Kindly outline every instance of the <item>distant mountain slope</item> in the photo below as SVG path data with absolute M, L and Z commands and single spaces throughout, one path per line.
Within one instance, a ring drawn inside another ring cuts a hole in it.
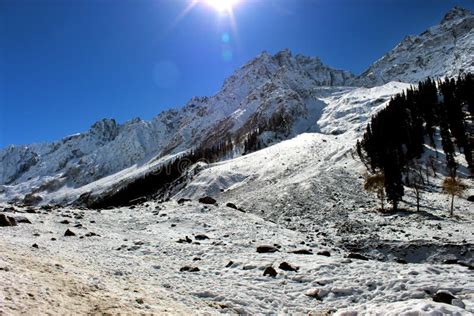
M 407 36 L 403 41 L 368 68 L 364 73 L 357 77 L 353 84 L 357 85 L 376 86 L 392 81 L 415 83 L 429 76 L 437 78 L 447 76 L 456 76 L 461 73 L 474 72 L 474 14 L 469 10 L 457 7 L 449 11 L 438 25 L 434 26 L 417 36 Z

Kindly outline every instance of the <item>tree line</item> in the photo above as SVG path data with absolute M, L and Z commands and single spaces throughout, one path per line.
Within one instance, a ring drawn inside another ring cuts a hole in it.
M 433 176 L 436 176 L 436 167 L 432 157 L 423 156 L 427 145 L 436 149 L 436 133 L 439 133 L 442 150 L 445 156 L 445 166 L 447 178 L 443 183 L 443 189 L 453 196 L 460 193 L 464 186 L 457 176 L 456 152 L 463 154 L 468 165 L 471 176 L 474 172 L 472 151 L 474 147 L 472 131 L 474 113 L 474 77 L 471 73 L 455 79 L 448 79 L 435 81 L 429 78 L 404 92 L 392 97 L 388 105 L 371 119 L 361 140 L 357 141 L 356 152 L 368 170 L 369 174 L 366 178 L 365 188 L 370 191 L 376 192 L 381 199 L 383 208 L 383 202 L 385 198 L 390 201 L 395 211 L 405 193 L 404 186 L 409 187 L 414 190 L 417 201 L 417 208 L 419 209 L 421 190 L 428 180 L 429 174 L 427 170 L 432 169 Z M 451 213 L 454 208 L 451 203 Z

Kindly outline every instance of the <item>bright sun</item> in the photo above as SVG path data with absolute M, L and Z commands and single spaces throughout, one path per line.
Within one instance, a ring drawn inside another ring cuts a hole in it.
M 239 1 L 240 0 L 205 0 L 206 3 L 212 7 L 217 11 L 220 13 L 224 13 L 226 12 L 230 13 L 235 6 Z

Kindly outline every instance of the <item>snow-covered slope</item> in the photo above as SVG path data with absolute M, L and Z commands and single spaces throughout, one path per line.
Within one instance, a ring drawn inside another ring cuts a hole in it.
M 448 76 L 456 76 L 464 72 L 474 72 L 474 14 L 467 9 L 456 7 L 449 11 L 438 25 L 434 26 L 417 36 L 408 36 L 393 49 L 372 65 L 361 75 L 357 77 L 354 84 L 359 85 L 375 86 L 391 81 L 398 81 L 415 83 L 428 77 L 438 78 Z

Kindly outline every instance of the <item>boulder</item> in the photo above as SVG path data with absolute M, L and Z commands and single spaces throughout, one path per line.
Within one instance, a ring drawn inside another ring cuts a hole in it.
M 180 268 L 180 272 L 198 272 L 201 270 L 197 267 L 193 266 L 184 266 Z
M 299 250 L 290 251 L 289 253 L 301 255 L 313 255 L 313 252 L 309 249 L 297 249 Z
M 76 236 L 76 234 L 69 229 L 68 228 L 64 234 L 65 238 L 66 237 Z
M 269 266 L 270 267 L 266 267 L 264 271 L 263 276 L 265 276 L 276 277 L 278 273 L 277 272 L 273 267 Z
M 209 239 L 209 237 L 203 234 L 198 234 L 197 236 L 196 234 L 194 238 L 197 240 L 204 240 Z
M 366 257 L 360 254 L 356 253 L 350 253 L 347 257 L 347 258 L 354 259 L 363 260 L 367 261 L 370 260 Z
M 456 299 L 450 292 L 446 291 L 438 291 L 433 297 L 433 301 L 441 303 L 450 304 L 452 304 L 452 301 Z
M 185 239 L 181 239 L 181 238 L 176 242 L 180 243 L 192 243 L 192 240 L 187 236 L 185 236 Z
M 229 203 L 226 204 L 226 206 L 233 209 L 238 210 L 237 206 L 234 204 L 229 202 Z
M 186 203 L 184 202 L 188 202 L 192 201 L 190 199 L 182 198 L 178 200 L 177 203 L 180 204 L 180 205 Z
M 474 202 L 474 195 L 472 195 L 468 197 L 467 200 L 471 202 Z
M 12 217 L 7 216 L 3 214 L 0 214 L 0 226 L 6 227 L 9 226 L 15 226 L 17 225 L 16 220 Z
M 292 265 L 287 262 L 283 262 L 279 265 L 279 269 L 286 271 L 290 271 L 295 272 L 299 270 L 299 267 L 296 267 Z
M 199 199 L 199 202 L 203 204 L 215 205 L 217 201 L 211 197 L 207 196 L 205 197 L 203 197 Z
M 27 206 L 30 206 L 35 205 L 41 202 L 42 200 L 42 198 L 40 196 L 29 193 L 30 194 L 26 194 L 23 200 L 23 204 Z
M 260 253 L 273 253 L 278 251 L 278 249 L 276 247 L 268 245 L 262 245 L 257 247 L 257 252 Z
M 330 257 L 330 252 L 326 250 L 318 252 L 317 251 L 317 255 L 319 255 L 323 256 Z

